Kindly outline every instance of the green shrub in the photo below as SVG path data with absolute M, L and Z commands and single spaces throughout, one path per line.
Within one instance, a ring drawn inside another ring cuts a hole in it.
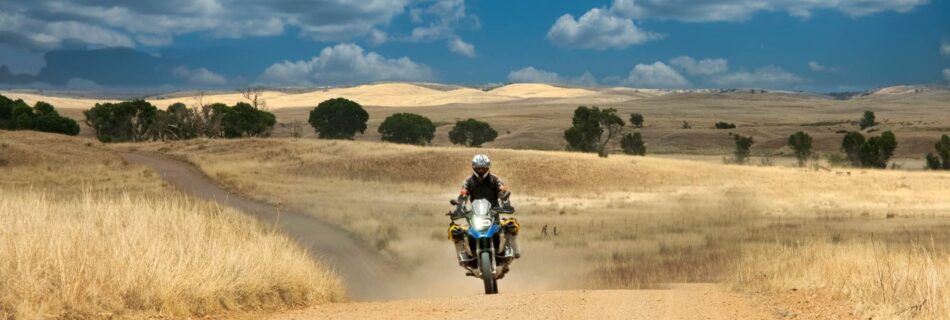
M 0 95 L 0 129 L 13 130 L 30 130 L 71 135 L 77 135 L 80 130 L 79 125 L 72 119 L 60 116 L 53 105 L 40 101 L 36 102 L 32 108 L 23 101 L 18 99 L 14 101 L 4 96 Z
M 359 103 L 343 98 L 336 98 L 327 100 L 322 102 L 310 112 L 308 123 L 313 127 L 319 138 L 326 139 L 352 139 L 357 132 L 361 134 L 365 132 L 369 116 Z
M 386 118 L 378 128 L 378 132 L 382 135 L 380 140 L 397 143 L 414 144 L 424 145 L 430 143 L 434 136 L 435 126 L 430 119 L 423 116 L 411 113 L 396 113 Z
M 641 133 L 637 132 L 633 133 L 629 133 L 623 136 L 620 143 L 624 153 L 632 155 L 637 155 L 644 156 L 646 152 L 646 148 L 642 139 Z
M 458 145 L 466 145 L 472 147 L 480 147 L 482 144 L 493 141 L 497 138 L 498 133 L 487 123 L 473 119 L 469 119 L 464 121 L 457 121 L 455 125 L 449 133 L 449 138 L 452 143 Z
M 729 123 L 720 121 L 715 124 L 715 128 L 718 129 L 732 129 L 736 128 L 736 125 L 733 123 Z

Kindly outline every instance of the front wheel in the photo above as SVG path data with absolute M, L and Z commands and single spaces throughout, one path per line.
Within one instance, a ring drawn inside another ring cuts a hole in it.
M 492 267 L 491 252 L 487 251 L 484 251 L 480 253 L 479 263 L 480 265 L 481 276 L 484 282 L 485 294 L 497 294 L 497 283 L 495 279 L 492 271 Z

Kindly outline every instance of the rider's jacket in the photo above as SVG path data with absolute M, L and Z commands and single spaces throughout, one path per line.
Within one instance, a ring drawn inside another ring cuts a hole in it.
M 488 172 L 484 178 L 480 178 L 474 173 L 463 182 L 460 194 L 462 196 L 469 196 L 470 200 L 486 199 L 495 207 L 499 206 L 498 199 L 500 193 L 506 191 L 507 189 L 502 180 L 495 175 Z

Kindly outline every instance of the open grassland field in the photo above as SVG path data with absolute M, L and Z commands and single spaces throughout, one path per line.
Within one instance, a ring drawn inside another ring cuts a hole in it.
M 187 197 L 166 187 L 158 175 L 149 169 L 128 164 L 114 151 L 90 139 L 22 131 L 16 132 L 0 131 L 0 247 L 0 319 L 185 317 L 211 315 L 232 315 L 305 306 L 343 299 L 343 287 L 337 278 L 286 237 L 233 210 Z
M 413 84 L 391 83 L 321 90 L 303 93 L 267 92 L 263 95 L 268 107 L 278 117 L 273 136 L 287 137 L 294 126 L 302 129 L 304 138 L 315 135 L 307 122 L 310 110 L 327 98 L 346 97 L 364 105 L 370 115 L 367 132 L 356 140 L 378 141 L 380 136 L 376 129 L 386 116 L 400 112 L 413 112 L 429 117 L 438 126 L 433 145 L 450 145 L 447 134 L 456 121 L 473 118 L 489 122 L 499 133 L 497 140 L 485 146 L 498 148 L 564 150 L 563 131 L 569 127 L 574 109 L 581 104 L 615 108 L 626 122 L 632 112 L 644 114 L 644 128 L 627 127 L 628 131 L 641 131 L 650 154 L 705 155 L 697 158 L 721 163 L 720 157 L 731 154 L 734 145 L 730 133 L 754 136 L 753 155 L 774 157 L 791 156 L 791 150 L 785 145 L 790 134 L 801 130 L 815 138 L 814 151 L 820 154 L 838 153 L 843 135 L 840 131 L 858 131 L 857 122 L 865 110 L 875 111 L 879 125 L 865 131 L 866 135 L 877 135 L 886 130 L 895 132 L 899 144 L 894 158 L 899 167 L 915 170 L 922 168 L 924 154 L 933 151 L 933 145 L 942 134 L 950 133 L 950 90 L 942 88 L 892 87 L 847 100 L 835 100 L 825 96 L 789 93 L 728 92 L 724 93 L 671 93 L 653 90 L 560 88 L 546 85 L 515 84 L 485 91 L 468 88 L 432 88 Z M 81 111 L 92 107 L 97 100 L 44 96 L 26 92 L 2 92 L 10 98 L 22 98 L 28 102 L 46 99 L 61 109 L 61 113 L 79 120 L 83 119 Z M 216 102 L 232 104 L 244 100 L 238 93 L 196 96 L 184 93 L 173 97 L 158 97 L 149 101 L 162 109 L 177 101 L 192 105 Z M 737 129 L 715 129 L 714 124 L 720 121 L 736 123 Z M 84 126 L 82 135 L 92 136 L 91 130 Z M 690 124 L 691 129 L 682 129 L 684 120 Z
M 197 140 L 177 142 L 121 145 L 117 148 L 157 151 L 192 162 L 212 178 L 239 193 L 313 214 L 353 233 L 400 265 L 416 285 L 406 291 L 409 296 L 476 294 L 480 289 L 476 281 L 459 282 L 463 272 L 454 265 L 451 243 L 445 239 L 447 200 L 455 196 L 461 181 L 469 174 L 468 161 L 473 153 L 484 152 L 493 157 L 493 171 L 502 176 L 514 192 L 514 201 L 522 227 L 523 256 L 500 285 L 505 292 L 585 288 L 655 288 L 678 282 L 722 282 L 739 291 L 770 297 L 805 291 L 830 300 L 810 300 L 820 306 L 845 304 L 846 313 L 884 318 L 942 318 L 948 311 L 950 251 L 943 244 L 950 240 L 950 201 L 945 192 L 950 186 L 949 173 L 878 170 L 831 171 L 791 168 L 742 166 L 654 157 L 611 156 L 605 160 L 594 155 L 563 152 L 404 146 L 371 142 L 291 139 Z M 809 314 L 786 300 L 767 302 L 783 314 Z

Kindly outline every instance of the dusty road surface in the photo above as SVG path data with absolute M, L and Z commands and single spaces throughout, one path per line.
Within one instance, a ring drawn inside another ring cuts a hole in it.
M 279 219 L 277 216 L 278 208 L 268 204 L 247 199 L 229 192 L 212 181 L 202 172 L 190 164 L 151 153 L 126 153 L 121 155 L 129 162 L 149 166 L 167 181 L 185 193 L 199 198 L 218 202 L 235 208 L 259 218 L 267 224 L 273 224 L 277 221 L 279 228 L 307 249 L 316 257 L 343 276 L 350 297 L 358 300 L 381 299 L 397 297 L 390 288 L 395 285 L 390 279 L 397 270 L 389 264 L 373 249 L 366 246 L 354 239 L 345 231 L 325 223 L 319 219 L 304 213 L 281 209 Z
M 335 303 L 279 315 L 274 318 L 284 320 L 297 319 L 460 319 L 466 318 L 487 319 L 712 319 L 777 319 L 773 311 L 766 306 L 758 305 L 739 295 L 726 292 L 716 284 L 690 284 L 686 285 L 676 285 L 669 289 L 659 290 L 583 290 L 491 295 L 378 302 Z

